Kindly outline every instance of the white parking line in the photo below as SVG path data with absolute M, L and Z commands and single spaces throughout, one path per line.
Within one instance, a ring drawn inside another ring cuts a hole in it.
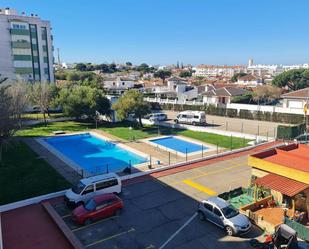
M 162 245 L 161 246 L 159 249 L 163 249 L 173 238 L 174 240 L 174 237 L 184 229 L 197 215 L 197 213 L 194 213 L 194 214 L 189 220 L 185 222 L 183 226 L 178 229 L 174 234 L 170 236 L 170 238 Z

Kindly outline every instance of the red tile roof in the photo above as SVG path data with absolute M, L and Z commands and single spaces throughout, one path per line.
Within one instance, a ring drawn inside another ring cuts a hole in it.
M 283 98 L 293 98 L 308 99 L 309 97 L 309 87 L 307 88 L 306 88 L 295 91 L 290 92 L 282 95 Z
M 262 159 L 266 161 L 281 165 L 286 167 L 291 168 L 305 172 L 309 173 L 309 146 L 298 144 L 292 144 L 285 146 L 281 147 L 252 155 L 254 157 Z
M 262 186 L 279 192 L 285 195 L 292 197 L 308 188 L 309 188 L 309 185 L 304 183 L 299 182 L 285 177 L 270 173 L 270 174 L 267 175 L 263 177 L 257 179 L 255 182 L 258 186 Z

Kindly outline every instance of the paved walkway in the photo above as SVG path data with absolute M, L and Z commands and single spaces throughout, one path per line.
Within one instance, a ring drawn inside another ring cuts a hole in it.
M 35 139 L 31 138 L 24 138 L 23 141 L 36 153 L 46 160 L 48 163 L 50 165 L 70 183 L 73 184 L 77 183 L 81 177 L 77 172 L 52 153 L 50 152 L 36 141 Z
M 178 156 L 174 153 L 169 153 L 168 151 L 158 148 L 155 147 L 151 145 L 141 141 L 137 141 L 133 142 L 124 140 L 110 134 L 106 132 L 99 130 L 95 130 L 97 133 L 109 138 L 115 143 L 122 143 L 134 149 L 142 152 L 149 156 L 151 155 L 154 160 L 154 158 L 160 160 L 162 166 L 166 166 L 166 165 L 178 163 L 181 162 L 185 162 L 186 158 L 178 155 Z M 202 156 L 201 152 L 200 154 L 189 156 L 188 155 L 187 160 L 197 159 L 202 157 Z M 217 151 L 209 151 L 211 152 L 204 151 L 203 153 L 203 157 L 205 157 L 217 153 Z M 226 149 L 220 148 L 218 148 L 218 152 L 219 153 L 226 151 Z M 200 141 L 196 140 L 194 141 L 198 142 Z M 153 159 L 153 163 L 155 163 L 154 161 Z M 145 169 L 142 170 L 146 170 L 146 167 Z
M 3 234 L 4 248 L 7 249 L 72 249 L 72 248 L 63 235 L 40 204 L 35 204 L 37 205 L 32 205 L 6 212 L 2 214 L 2 222 Z

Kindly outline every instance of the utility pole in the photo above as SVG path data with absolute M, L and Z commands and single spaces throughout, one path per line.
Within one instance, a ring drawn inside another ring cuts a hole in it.
M 60 48 L 57 48 L 58 60 L 58 65 L 60 66 L 61 65 L 60 56 Z

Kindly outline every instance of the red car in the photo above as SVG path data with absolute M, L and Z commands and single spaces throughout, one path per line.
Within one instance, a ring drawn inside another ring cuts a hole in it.
M 72 215 L 72 219 L 75 223 L 82 224 L 86 225 L 92 223 L 93 221 L 116 215 L 120 212 L 123 207 L 123 202 L 117 195 L 113 194 L 103 194 L 94 197 L 87 202 L 86 204 L 78 206 L 78 207 L 73 210 Z

